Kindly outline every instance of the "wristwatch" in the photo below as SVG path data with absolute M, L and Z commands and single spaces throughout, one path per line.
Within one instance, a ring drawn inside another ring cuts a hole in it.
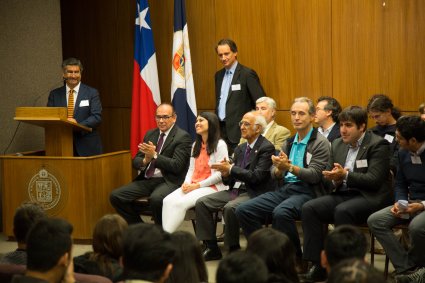
M 288 170 L 290 173 L 293 173 L 294 170 L 294 166 L 291 164 Z

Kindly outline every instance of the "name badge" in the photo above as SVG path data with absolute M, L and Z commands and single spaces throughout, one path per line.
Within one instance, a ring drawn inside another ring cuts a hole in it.
M 359 168 L 367 168 L 368 166 L 367 159 L 363 159 L 365 160 L 356 160 L 356 167 Z
M 420 156 L 416 155 L 412 156 L 411 157 L 412 164 L 422 164 Z
M 394 136 L 387 134 L 384 136 L 384 139 L 388 141 L 390 143 L 392 143 L 394 139 Z
M 307 165 L 309 165 L 312 157 L 312 154 L 308 152 L 306 154 L 306 161 Z
M 84 107 L 89 106 L 89 100 L 81 100 L 79 107 L 80 105 L 80 107 Z
M 232 91 L 236 91 L 241 90 L 241 85 L 240 84 L 236 84 L 231 86 Z
M 239 181 L 235 182 L 235 183 L 233 187 L 234 188 L 239 189 L 241 185 L 241 183 L 242 182 Z

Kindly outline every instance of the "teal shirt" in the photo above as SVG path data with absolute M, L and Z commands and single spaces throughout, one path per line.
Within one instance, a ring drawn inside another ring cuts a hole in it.
M 302 168 L 304 168 L 303 160 L 305 155 L 306 147 L 307 149 L 307 144 L 310 138 L 313 131 L 313 127 L 311 129 L 307 135 L 299 142 L 298 141 L 298 133 L 296 133 L 292 147 L 290 152 L 289 159 L 293 165 Z M 297 176 L 289 172 L 288 172 L 284 178 L 285 182 L 295 183 L 300 181 Z

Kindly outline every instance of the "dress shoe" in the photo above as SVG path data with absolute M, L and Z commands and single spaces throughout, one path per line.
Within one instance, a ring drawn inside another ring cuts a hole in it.
M 313 265 L 308 272 L 304 274 L 300 274 L 300 281 L 303 282 L 321 282 L 326 280 L 327 278 L 327 276 L 326 269 L 325 269 L 320 266 L 316 264 L 317 265 Z
M 212 249 L 210 248 L 206 248 L 203 253 L 204 260 L 207 261 L 218 260 L 222 258 L 222 254 L 219 248 Z

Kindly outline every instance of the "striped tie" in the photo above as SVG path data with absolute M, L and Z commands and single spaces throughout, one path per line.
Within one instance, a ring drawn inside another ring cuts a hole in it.
M 69 118 L 73 118 L 74 110 L 74 90 L 70 88 L 68 100 L 67 117 Z

